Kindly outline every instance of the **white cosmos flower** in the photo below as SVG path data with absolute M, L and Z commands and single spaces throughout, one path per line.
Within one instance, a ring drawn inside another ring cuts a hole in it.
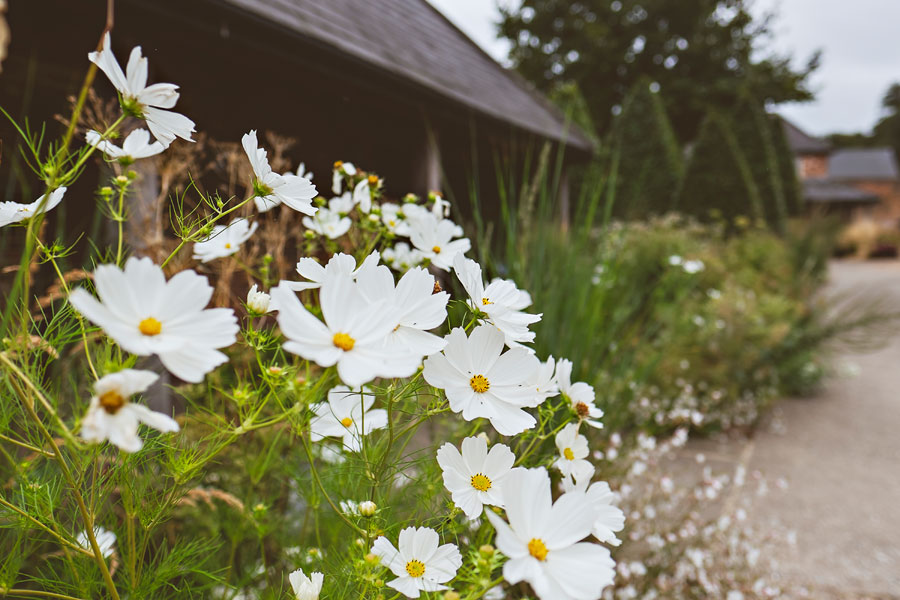
M 129 397 L 143 392 L 158 379 L 158 374 L 143 370 L 124 369 L 124 370 L 104 376 L 94 384 L 94 395 L 91 399 L 88 411 L 82 422 L 81 436 L 88 442 L 97 443 L 107 440 L 114 445 L 127 452 L 136 452 L 144 445 L 138 434 L 139 423 L 143 423 L 162 432 L 175 432 L 179 430 L 177 422 L 167 415 L 153 411 L 143 405 L 129 402 Z
M 399 535 L 398 549 L 384 536 L 377 537 L 372 548 L 372 553 L 379 557 L 382 563 L 398 577 L 386 584 L 409 598 L 418 598 L 421 591 L 431 592 L 447 589 L 444 584 L 453 578 L 462 563 L 462 558 L 458 549 L 454 544 L 439 545 L 438 533 L 432 529 L 410 527 L 402 530 Z
M 324 580 L 324 575 L 320 572 L 312 572 L 308 578 L 301 569 L 289 573 L 289 580 L 296 600 L 319 600 L 320 595 Z
M 556 363 L 552 355 L 545 361 L 540 364 L 540 368 L 532 374 L 528 384 L 533 385 L 538 395 L 544 400 L 557 396 L 559 394 L 559 390 L 555 373 Z
M 392 248 L 386 248 L 383 252 L 383 257 L 385 261 L 390 267 L 399 272 L 404 272 L 421 264 L 423 257 L 422 253 L 417 250 L 412 248 L 406 242 L 399 242 Z
M 597 516 L 592 529 L 593 536 L 600 541 L 618 547 L 622 542 L 616 537 L 615 533 L 624 530 L 625 516 L 622 510 L 613 504 L 616 499 L 607 482 L 594 482 L 586 491 L 587 497 L 594 509 Z
M 586 437 L 578 433 L 578 423 L 570 423 L 557 433 L 555 441 L 560 456 L 554 464 L 562 473 L 564 481 L 571 478 L 576 483 L 590 480 L 596 469 L 590 461 L 586 460 L 589 455 L 589 445 Z
M 431 385 L 445 390 L 452 411 L 461 414 L 465 420 L 487 418 L 501 435 L 514 435 L 535 426 L 535 419 L 522 408 L 536 406 L 542 401 L 533 386 L 527 385 L 528 377 L 539 368 L 539 360 L 525 349 L 515 348 L 501 354 L 504 346 L 504 337 L 497 329 L 489 325 L 482 325 L 475 328 L 468 338 L 462 328 L 454 328 L 447 337 L 448 342 L 442 354 L 431 355 L 424 363 L 423 377 Z
M 388 352 L 385 343 L 388 336 L 399 323 L 400 317 L 392 305 L 386 302 L 368 303 L 359 291 L 351 277 L 345 274 L 338 273 L 333 275 L 326 274 L 319 296 L 324 323 L 307 311 L 300 302 L 288 282 L 282 282 L 270 292 L 279 310 L 278 323 L 288 341 L 283 346 L 285 350 L 324 367 L 335 365 L 342 381 L 352 387 L 358 387 L 377 377 L 408 377 L 416 371 L 421 357 L 417 359 L 406 352 L 395 354 Z
M 332 184 L 332 192 L 336 195 L 340 195 L 342 187 L 343 177 L 345 174 L 351 177 L 355 175 L 357 171 L 353 163 L 340 161 L 337 161 L 334 166 Z
M 462 254 L 457 254 L 453 261 L 453 269 L 469 296 L 469 304 L 475 310 L 488 316 L 488 321 L 504 333 L 507 345 L 514 347 L 523 342 L 530 342 L 534 340 L 534 332 L 528 331 L 528 326 L 541 320 L 542 314 L 532 314 L 521 312 L 532 303 L 529 293 L 518 289 L 512 281 L 496 279 L 485 288 L 483 281 L 481 266 L 473 260 L 465 258 Z
M 558 359 L 556 370 L 556 375 L 559 391 L 568 399 L 579 418 L 594 428 L 602 428 L 604 424 L 599 420 L 604 415 L 603 411 L 594 405 L 595 397 L 595 391 L 592 386 L 584 382 L 571 383 L 571 376 L 573 365 L 571 361 L 566 359 Z
M 345 448 L 353 452 L 358 452 L 361 447 L 361 439 L 373 431 L 387 427 L 388 421 L 387 411 L 383 409 L 371 409 L 375 399 L 374 394 L 368 389 L 352 391 L 348 386 L 337 386 L 328 392 L 327 401 L 319 404 L 313 410 L 315 414 L 310 423 L 311 441 L 318 441 L 327 437 L 341 437 Z
M 242 137 L 242 145 L 249 159 L 254 175 L 253 185 L 254 189 L 254 201 L 258 212 L 265 212 L 283 203 L 292 209 L 307 215 L 314 215 L 318 209 L 312 205 L 312 199 L 316 197 L 317 193 L 315 186 L 308 179 L 288 173 L 283 175 L 273 172 L 269 164 L 266 151 L 259 147 L 256 130 L 252 130 Z
M 369 303 L 384 301 L 393 306 L 400 317 L 399 324 L 388 336 L 386 340 L 390 353 L 408 353 L 416 356 L 421 361 L 422 357 L 431 355 L 443 349 L 447 343 L 445 339 L 427 331 L 440 326 L 446 319 L 447 315 L 446 307 L 449 300 L 449 294 L 445 292 L 434 293 L 435 279 L 427 270 L 420 268 L 410 270 L 402 276 L 395 286 L 393 276 L 389 268 L 383 265 L 377 266 L 371 265 L 365 268 L 361 268 L 357 276 L 358 289 Z
M 159 83 L 147 86 L 148 66 L 147 59 L 142 56 L 140 45 L 132 49 L 126 69 L 127 75 L 123 72 L 112 51 L 109 32 L 104 37 L 102 49 L 88 54 L 89 60 L 97 65 L 106 75 L 121 95 L 121 104 L 126 114 L 144 119 L 153 135 L 166 148 L 178 137 L 191 142 L 191 135 L 195 130 L 193 121 L 183 115 L 166 110 L 174 107 L 179 97 L 178 86 L 166 83 Z
M 109 157 L 116 160 L 124 165 L 129 165 L 140 159 L 147 158 L 162 153 L 166 147 L 158 141 L 150 142 L 150 131 L 140 128 L 132 131 L 125 139 L 121 148 L 117 146 L 107 139 L 102 139 L 102 134 L 94 130 L 89 130 L 85 136 L 88 144 L 95 147 Z
M 298 274 L 309 282 L 285 282 L 292 290 L 299 291 L 320 288 L 327 277 L 343 274 L 355 279 L 362 270 L 376 266 L 380 258 L 378 251 L 374 251 L 365 258 L 361 265 L 357 268 L 356 260 L 353 256 L 342 253 L 334 254 L 324 267 L 311 257 L 300 258 L 296 266 Z
M 247 299 L 247 305 L 250 310 L 257 314 L 262 315 L 276 309 L 271 304 L 271 298 L 269 294 L 258 290 L 257 284 L 254 284 L 248 292 Z
M 301 162 L 298 166 L 296 172 L 296 176 L 306 179 L 311 182 L 313 181 L 314 177 L 313 172 L 306 170 L 305 162 Z
M 330 239 L 335 239 L 347 233 L 352 225 L 351 219 L 331 209 L 323 208 L 319 208 L 315 215 L 311 217 L 303 217 L 302 223 L 306 228 Z
M 60 187 L 48 194 L 43 194 L 33 202 L 28 204 L 24 204 L 13 202 L 0 202 L 0 227 L 14 223 L 20 222 L 26 219 L 31 218 L 38 214 L 43 214 L 56 207 L 62 200 L 67 188 L 65 187 Z
M 238 252 L 243 244 L 252 237 L 258 226 L 256 222 L 250 223 L 247 219 L 239 218 L 226 225 L 215 225 L 210 235 L 207 239 L 194 244 L 193 258 L 204 263 L 220 258 L 232 255 Z
M 101 553 L 104 558 L 108 558 L 113 554 L 115 543 L 117 538 L 115 533 L 98 526 L 93 529 L 94 536 Z M 86 531 L 81 531 L 76 539 L 76 543 L 80 546 L 90 551 L 94 551 L 91 545 Z
M 467 437 L 462 442 L 462 453 L 451 443 L 444 444 L 437 452 L 437 460 L 442 470 L 444 485 L 450 491 L 454 504 L 463 510 L 471 520 L 481 516 L 484 504 L 503 507 L 503 481 L 512 468 L 516 458 L 507 445 L 494 444 L 489 451 L 485 440 L 477 437 Z
M 367 178 L 360 180 L 354 188 L 352 198 L 354 205 L 358 206 L 361 212 L 367 214 L 371 211 L 372 205 L 372 201 L 369 182 Z
M 380 207 L 382 222 L 388 230 L 398 236 L 409 237 L 411 229 L 404 210 L 406 205 L 403 207 L 394 203 L 383 203 Z
M 328 205 L 328 209 L 334 213 L 344 216 L 348 215 L 353 209 L 355 205 L 353 197 L 349 191 L 330 199 Z
M 205 374 L 229 359 L 218 349 L 234 344 L 239 328 L 236 317 L 230 308 L 205 309 L 211 298 L 213 291 L 206 278 L 191 270 L 180 271 L 167 282 L 163 271 L 148 258 L 130 257 L 123 270 L 114 265 L 99 265 L 94 272 L 94 282 L 100 302 L 83 289 L 76 289 L 70 294 L 69 301 L 78 312 L 99 326 L 125 350 L 139 356 L 158 355 L 162 363 L 170 372 L 183 380 L 196 383 L 202 381 Z
M 550 479 L 545 469 L 529 469 L 515 468 L 504 481 L 504 494 L 508 523 L 490 510 L 485 513 L 497 532 L 496 546 L 509 560 L 504 564 L 503 573 L 505 580 L 512 584 L 527 581 L 541 600 L 598 600 L 604 588 L 612 583 L 615 577 L 614 564 L 608 549 L 600 545 L 581 541 L 590 534 L 596 515 L 585 493 L 566 493 L 552 503 Z
M 467 253 L 471 247 L 471 241 L 467 238 L 453 240 L 459 235 L 458 226 L 450 220 L 444 219 L 440 220 L 428 211 L 410 220 L 410 241 L 434 266 L 448 272 L 457 255 Z

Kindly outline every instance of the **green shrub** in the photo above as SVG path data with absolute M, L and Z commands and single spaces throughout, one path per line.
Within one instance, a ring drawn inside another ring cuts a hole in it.
M 781 179 L 781 186 L 784 196 L 784 204 L 788 215 L 794 216 L 802 213 L 804 208 L 802 189 L 797 173 L 794 154 L 789 145 L 781 117 L 777 115 L 769 115 L 772 143 L 775 155 L 779 175 Z

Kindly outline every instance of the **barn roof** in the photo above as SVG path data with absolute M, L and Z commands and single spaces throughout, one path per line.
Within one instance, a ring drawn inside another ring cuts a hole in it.
M 827 140 L 809 135 L 798 127 L 783 117 L 780 117 L 789 145 L 794 154 L 825 154 L 829 153 L 831 149 L 831 145 Z
M 893 149 L 886 147 L 881 148 L 852 148 L 837 150 L 832 153 L 829 158 L 828 173 L 831 178 L 849 180 L 880 180 L 895 181 L 900 180 L 900 172 Z
M 438 94 L 479 113 L 549 139 L 565 142 L 583 150 L 592 150 L 592 143 L 575 125 L 567 125 L 564 116 L 520 76 L 502 67 L 425 0 L 224 0 L 225 4 L 250 13 L 292 33 L 310 38 L 344 55 L 348 55 Z

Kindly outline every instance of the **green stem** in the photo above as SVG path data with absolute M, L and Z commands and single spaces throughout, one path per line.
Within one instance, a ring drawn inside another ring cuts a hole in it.
M 23 510 L 9 502 L 0 495 L 0 504 L 18 514 L 29 521 L 42 530 L 52 535 L 63 546 L 77 551 L 88 556 L 93 557 L 93 553 L 80 546 L 69 541 L 64 538 L 58 533 L 29 514 Z
M 301 437 L 302 443 L 306 452 L 311 472 L 316 483 L 327 502 L 341 519 L 359 535 L 366 536 L 366 532 L 354 523 L 348 519 L 332 500 L 325 489 L 323 484 L 315 467 L 315 463 L 308 440 L 304 437 Z
M 39 597 L 53 598 L 67 600 L 83 600 L 83 599 L 67 595 L 57 593 L 34 590 L 28 590 L 12 588 L 4 591 L 0 590 L 4 596 Z

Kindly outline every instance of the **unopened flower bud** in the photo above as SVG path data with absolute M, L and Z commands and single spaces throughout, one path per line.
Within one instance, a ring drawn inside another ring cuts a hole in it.
M 372 564 L 377 564 L 380 560 L 378 556 L 372 553 L 367 553 L 364 557 L 364 559 L 367 563 Z
M 117 184 L 122 185 L 126 185 L 129 181 L 128 177 L 124 175 L 118 175 L 114 180 Z
M 370 517 L 374 515 L 377 510 L 377 506 L 374 502 L 370 501 L 364 501 L 359 504 L 359 511 L 362 516 L 366 517 Z
M 249 290 L 247 298 L 247 304 L 248 308 L 252 313 L 260 315 L 265 314 L 271 310 L 270 305 L 271 298 L 270 295 L 264 292 L 258 291 L 258 287 L 255 283 Z
M 485 557 L 489 557 L 493 555 L 496 549 L 490 544 L 485 544 L 479 547 L 479 553 Z
M 461 597 L 459 593 L 455 591 L 451 590 L 448 591 L 443 594 L 443 600 L 460 600 Z
M 491 443 L 489 438 L 485 432 L 480 432 L 476 437 L 481 440 L 483 440 L 488 446 Z
M 108 197 L 112 196 L 113 192 L 113 191 L 112 187 L 108 186 L 103 186 L 100 190 L 100 195 L 104 197 Z

